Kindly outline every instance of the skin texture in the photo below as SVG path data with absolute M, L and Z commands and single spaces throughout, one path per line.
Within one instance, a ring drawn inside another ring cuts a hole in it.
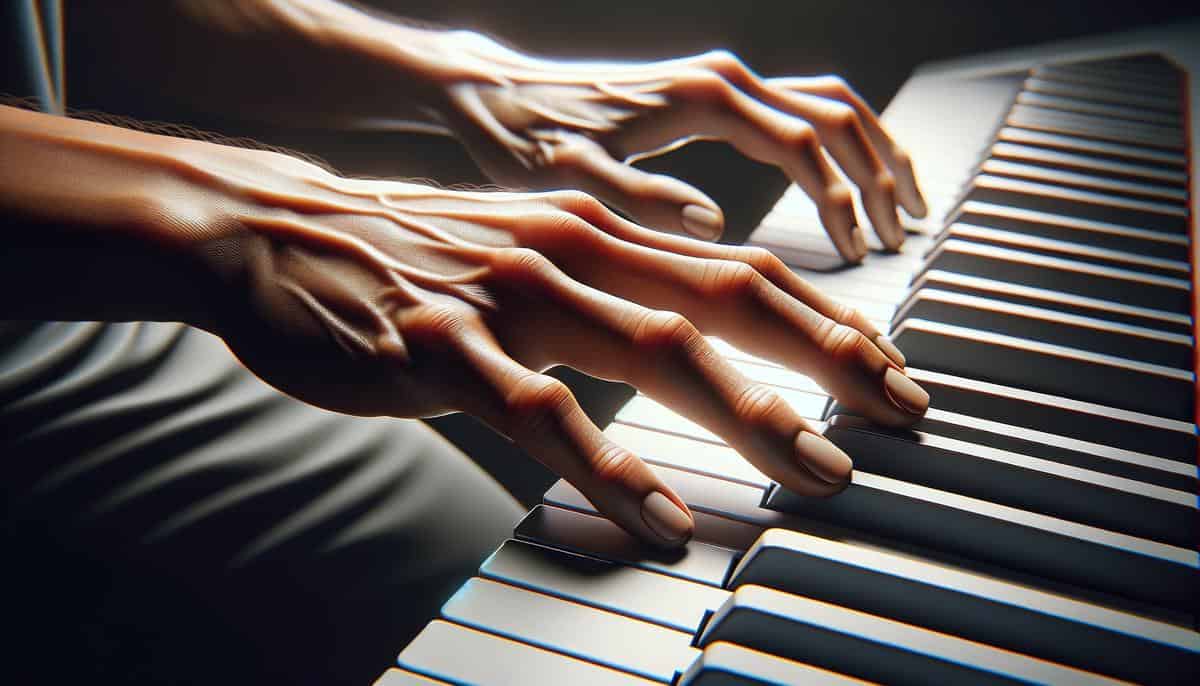
M 10 305 L 0 316 L 148 318 L 163 312 L 218 333 L 249 368 L 280 390 L 320 407 L 353 414 L 416 417 L 461 410 L 478 416 L 581 489 L 605 514 L 642 539 L 676 544 L 690 534 L 690 519 L 676 519 L 675 537 L 644 518 L 643 501 L 658 492 L 686 513 L 685 505 L 636 456 L 609 441 L 585 415 L 567 388 L 541 371 L 563 363 L 604 378 L 625 380 L 715 432 L 768 475 L 799 493 L 824 496 L 845 488 L 852 464 L 768 388 L 748 381 L 713 351 L 700 332 L 720 335 L 749 351 L 811 374 L 841 400 L 881 422 L 902 427 L 920 417 L 890 398 L 887 379 L 904 374 L 872 341 L 877 334 L 860 314 L 827 300 L 764 250 L 721 246 L 653 231 L 627 221 L 582 192 L 516 193 L 452 191 L 405 183 L 346 179 L 286 155 L 169 138 L 3 107 L 0 111 L 0 138 L 8 160 L 0 174 L 0 206 L 13 227 L 5 272 L 26 292 L 48 294 Z M 90 287 L 82 290 L 56 256 L 78 254 L 77 244 L 89 246 Z M 174 276 L 149 283 L 142 277 L 163 263 Z M 121 255 L 111 273 L 96 256 Z
M 724 52 L 646 65 L 566 64 L 526 57 L 475 34 L 412 30 L 327 1 L 119 3 L 109 9 L 164 22 L 165 30 L 147 32 L 135 65 L 114 48 L 123 78 L 184 102 L 200 93 L 217 103 L 244 97 L 245 111 L 290 121 L 355 126 L 418 114 L 455 132 L 495 179 L 532 188 L 578 187 L 592 192 L 660 232 L 625 219 L 585 192 L 465 192 L 390 181 L 348 179 L 285 155 L 154 135 L 0 107 L 0 212 L 8 228 L 0 265 L 0 288 L 30 296 L 4 299 L 0 318 L 182 320 L 218 334 L 250 369 L 280 390 L 319 407 L 352 414 L 427 417 L 458 410 L 476 415 L 575 485 L 605 514 L 637 537 L 671 546 L 688 539 L 693 523 L 684 503 L 636 456 L 605 438 L 561 383 L 541 372 L 562 363 L 600 377 L 626 381 L 722 437 L 768 476 L 800 494 L 827 497 L 846 487 L 853 464 L 767 387 L 750 382 L 714 352 L 701 334 L 715 334 L 750 352 L 811 375 L 844 404 L 888 426 L 909 426 L 923 414 L 929 397 L 903 374 L 903 358 L 861 314 L 830 301 L 764 250 L 724 246 L 669 233 L 720 234 L 721 210 L 700 192 L 674 179 L 646 174 L 620 161 L 700 136 L 726 139 L 753 157 L 780 165 L 814 197 L 833 239 L 849 260 L 861 258 L 850 191 L 831 165 L 831 156 L 857 184 L 884 244 L 900 247 L 895 198 L 913 215 L 925 211 L 909 165 L 862 103 L 837 79 L 762 81 Z M 197 73 L 164 67 L 173 49 L 195 50 L 212 56 Z M 313 77 L 299 100 L 287 77 L 308 69 Z M 217 73 L 211 92 L 188 78 Z M 330 69 L 345 78 L 321 81 Z M 159 48 L 164 60 L 145 59 Z
M 920 218 L 927 212 L 908 155 L 892 141 L 872 111 L 846 83 L 835 76 L 763 79 L 725 50 L 649 63 L 567 62 L 528 56 L 475 32 L 420 29 L 399 24 L 326 0 L 232 0 L 225 2 L 177 0 L 170 2 L 79 3 L 72 22 L 89 29 L 80 39 L 82 53 L 114 63 L 112 90 L 136 83 L 190 108 L 225 115 L 225 102 L 239 102 L 238 113 L 278 122 L 351 128 L 406 127 L 415 124 L 457 135 L 486 173 L 503 186 L 532 190 L 581 189 L 615 206 L 643 225 L 709 240 L 717 239 L 724 229 L 721 209 L 701 191 L 674 178 L 642 172 L 626 163 L 702 138 L 726 140 L 748 157 L 779 167 L 811 197 L 836 248 L 848 262 L 860 261 L 867 253 L 852 188 L 858 187 L 862 213 L 888 249 L 899 249 L 905 237 L 896 208 Z M 119 39 L 130 31 L 143 38 L 135 43 Z M 96 31 L 103 25 L 123 27 L 121 31 Z

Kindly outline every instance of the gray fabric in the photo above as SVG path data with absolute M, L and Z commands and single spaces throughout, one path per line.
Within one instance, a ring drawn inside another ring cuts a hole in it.
M 148 650 L 137 649 L 129 666 L 128 646 L 118 646 L 115 665 L 91 654 L 85 663 L 92 670 L 153 669 L 166 655 L 188 650 L 172 640 L 203 641 L 209 677 L 236 682 L 252 659 L 255 678 L 286 678 L 295 683 L 355 683 L 376 674 L 449 593 L 509 532 L 522 510 L 494 481 L 422 423 L 407 420 L 354 418 L 321 411 L 280 394 L 244 370 L 218 338 L 175 323 L 4 323 L 0 328 L 0 464 L 9 578 L 4 588 L 36 583 L 39 592 L 73 598 L 67 607 L 47 608 L 45 599 L 35 602 L 26 621 L 56 631 L 74 622 L 102 624 L 105 646 L 123 640 L 113 625 L 138 624 L 144 616 L 168 623 Z M 78 599 L 66 584 L 91 588 L 100 576 L 107 580 Z M 188 625 L 206 614 L 200 637 Z M 223 673 L 223 660 L 239 674 Z M 228 658 L 249 648 L 250 657 Z M 159 614 L 178 604 L 167 620 Z

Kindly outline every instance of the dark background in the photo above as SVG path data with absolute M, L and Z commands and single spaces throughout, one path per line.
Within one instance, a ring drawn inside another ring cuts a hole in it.
M 729 48 L 764 76 L 835 73 L 844 77 L 877 109 L 882 109 L 915 67 L 929 61 L 1200 16 L 1200 9 L 1177 2 L 1096 2 L 1064 0 L 964 2 L 947 0 L 771 1 L 664 0 L 652 3 L 605 0 L 592 1 L 374 0 L 366 4 L 396 15 L 450 27 L 479 30 L 532 53 L 573 58 L 665 59 L 717 48 Z M 71 60 L 70 47 L 94 32 L 123 30 L 120 26 L 81 25 L 71 21 L 70 4 L 92 0 L 66 0 L 68 106 L 191 124 L 195 127 L 314 153 L 346 173 L 430 178 L 446 184 L 487 182 L 452 139 L 404 134 L 352 133 L 288 129 L 240 120 L 235 109 L 218 118 L 170 109 L 152 93 L 115 101 L 96 85 L 107 68 L 103 61 Z M 722 144 L 701 142 L 646 165 L 685 178 L 722 204 L 728 219 L 727 241 L 743 240 L 787 185 L 776 171 L 742 159 Z M 537 501 L 554 476 L 467 417 L 453 416 L 431 421 L 526 503 Z M 575 390 L 585 408 L 603 427 L 632 391 L 628 387 L 594 381 L 568 370 L 556 370 Z M 16 68 L 18 44 L 0 45 L 0 91 L 23 96 L 30 92 Z M 0 2 L 0 22 L 10 22 L 16 3 Z

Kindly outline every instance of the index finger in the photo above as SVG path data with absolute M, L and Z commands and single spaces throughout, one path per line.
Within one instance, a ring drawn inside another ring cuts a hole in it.
M 876 151 L 891 170 L 896 180 L 897 194 L 904 208 L 911 216 L 919 218 L 926 216 L 927 207 L 917 181 L 910 157 L 892 138 L 883 127 L 874 111 L 843 79 L 835 76 L 814 77 L 782 77 L 765 79 L 768 88 L 805 93 L 836 100 L 854 108 L 864 125 L 865 130 Z

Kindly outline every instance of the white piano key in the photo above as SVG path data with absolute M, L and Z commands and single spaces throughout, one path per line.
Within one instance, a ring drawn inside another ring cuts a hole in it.
M 870 680 L 899 684 L 957 683 L 1010 683 L 1097 684 L 1122 682 L 1072 668 L 835 605 L 758 586 L 742 586 L 712 618 L 698 640 L 701 647 L 722 640 Z
M 764 488 L 770 484 L 770 480 L 738 453 L 728 446 L 694 440 L 618 422 L 613 422 L 604 431 L 605 435 L 618 444 L 630 450 L 645 461 Z
M 846 491 L 829 498 L 804 498 L 775 487 L 764 497 L 761 489 L 664 467 L 650 466 L 694 510 L 741 521 L 763 528 L 805 529 L 807 521 L 815 520 L 983 562 L 1023 573 L 1129 598 L 1161 607 L 1194 611 L 1194 583 L 1200 560 L 1196 551 L 1173 546 L 856 470 Z M 570 484 L 560 480 L 545 494 L 544 502 L 583 511 L 595 510 Z
M 760 686 L 770 686 L 782 684 L 804 684 L 808 686 L 845 686 L 860 685 L 865 686 L 866 682 L 805 664 L 723 641 L 718 641 L 708 645 L 696 661 L 681 676 L 677 686 Z
M 510 539 L 487 559 L 479 570 L 481 576 L 595 607 L 692 634 L 698 629 L 706 611 L 715 609 L 729 596 L 726 590 L 621 564 L 578 555 Z
M 399 655 L 398 662 L 401 667 L 458 684 L 487 684 L 491 686 L 561 686 L 568 684 L 579 686 L 649 686 L 657 682 L 587 661 L 578 659 L 485 632 L 435 619 Z
M 395 668 L 390 668 L 375 681 L 372 686 L 448 686 L 447 682 L 433 679 L 401 669 Z
M 725 443 L 722 439 L 710 431 L 649 398 L 639 394 L 630 400 L 617 414 L 615 420 L 624 423 L 721 444 Z M 785 388 L 775 388 L 774 391 L 802 416 L 808 419 L 817 420 L 821 419 L 829 397 Z
M 1141 682 L 1172 681 L 1172 675 L 1195 673 L 1200 667 L 1200 635 L 1189 629 L 1077 599 L 911 557 L 782 529 L 767 530 L 741 560 L 730 580 L 730 589 L 753 584 L 808 597 L 1046 659 Z
M 669 682 L 677 671 L 684 669 L 697 657 L 698 651 L 690 645 L 691 633 L 676 630 L 486 579 L 474 578 L 462 586 L 442 607 L 442 616 L 454 622 L 662 682 Z

